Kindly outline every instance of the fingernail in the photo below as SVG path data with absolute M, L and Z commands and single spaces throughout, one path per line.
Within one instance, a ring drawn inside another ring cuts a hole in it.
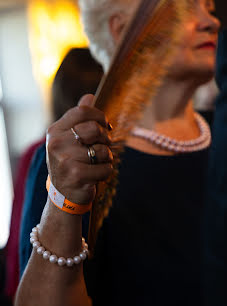
M 113 126 L 109 123 L 108 124 L 108 130 L 111 131 L 113 130 Z

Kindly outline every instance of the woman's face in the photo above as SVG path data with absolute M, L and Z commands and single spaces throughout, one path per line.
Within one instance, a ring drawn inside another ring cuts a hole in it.
M 169 77 L 184 80 L 184 79 L 193 78 L 197 80 L 199 84 L 205 83 L 213 77 L 215 70 L 216 53 L 218 33 L 220 27 L 220 23 L 217 18 L 213 15 L 215 11 L 215 7 L 214 0 L 187 0 L 192 8 L 192 9 L 185 23 L 179 48 L 176 51 L 170 70 Z

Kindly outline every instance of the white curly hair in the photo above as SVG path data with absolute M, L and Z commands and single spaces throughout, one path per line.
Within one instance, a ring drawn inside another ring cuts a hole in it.
M 107 72 L 109 68 L 111 61 L 113 55 L 116 47 L 114 40 L 110 32 L 109 23 L 110 17 L 114 15 L 119 13 L 123 13 L 129 16 L 131 15 L 135 6 L 133 4 L 138 2 L 138 0 L 78 0 L 78 2 L 81 14 L 84 30 L 89 40 L 90 44 L 90 49 L 91 53 L 96 60 L 102 65 L 105 72 Z

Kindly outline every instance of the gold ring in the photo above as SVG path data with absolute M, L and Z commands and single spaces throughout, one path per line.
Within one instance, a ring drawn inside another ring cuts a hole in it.
M 88 148 L 88 156 L 90 160 L 90 162 L 92 165 L 97 164 L 97 160 L 96 153 L 93 147 L 91 146 L 89 147 Z

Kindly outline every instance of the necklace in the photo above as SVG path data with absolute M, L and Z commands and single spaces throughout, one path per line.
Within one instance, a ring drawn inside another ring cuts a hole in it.
M 205 149 L 209 147 L 211 143 L 211 133 L 210 128 L 208 124 L 202 117 L 202 116 L 196 113 L 194 115 L 200 131 L 200 135 L 198 138 L 186 141 L 179 141 L 162 134 L 160 134 L 154 131 L 150 130 L 144 128 L 136 127 L 132 130 L 131 134 L 136 137 L 142 138 L 163 149 L 167 151 L 178 153 L 186 153 L 198 151 Z

